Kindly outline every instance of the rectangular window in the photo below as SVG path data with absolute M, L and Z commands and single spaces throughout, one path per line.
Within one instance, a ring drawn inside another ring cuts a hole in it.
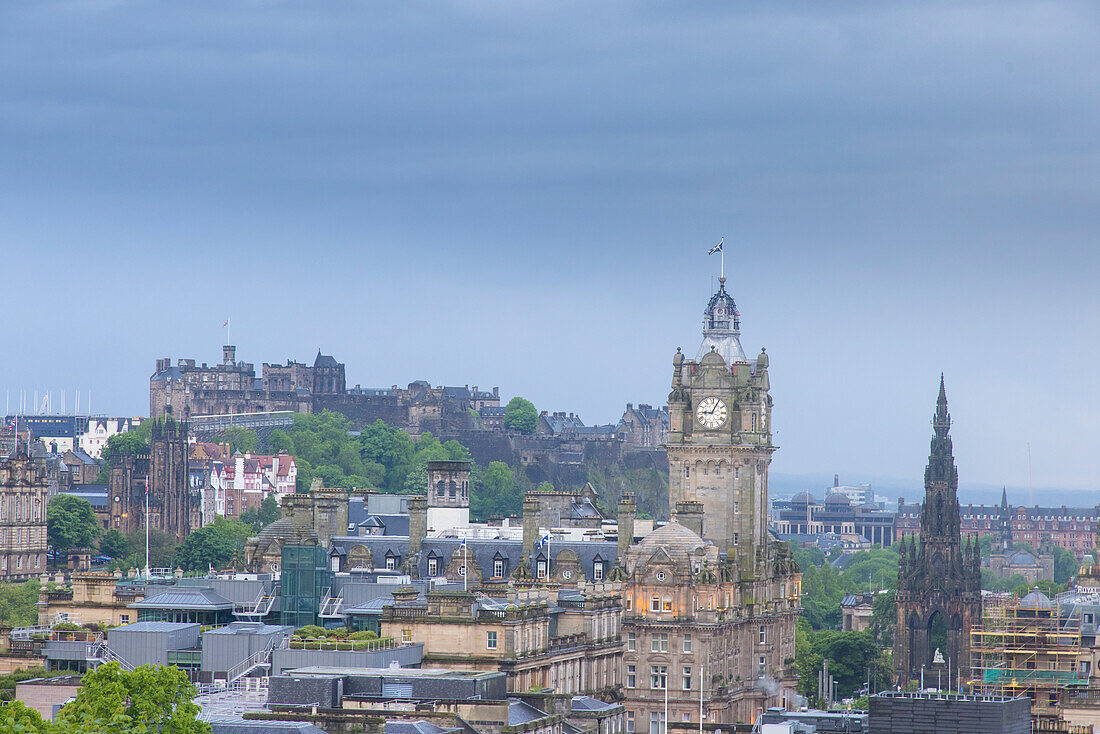
M 683 637 L 683 652 L 688 653 L 692 652 L 692 638 L 691 634 L 685 634 Z
M 651 652 L 668 652 L 668 633 L 653 633 L 651 640 Z
M 492 650 L 497 649 L 497 631 L 487 631 L 486 635 L 487 645 L 487 649 Z
M 765 674 L 766 666 L 766 660 L 765 656 L 760 656 L 758 659 L 758 670 L 757 672 L 758 676 Z
M 500 559 L 496 559 L 494 562 L 494 578 L 503 578 L 505 574 L 504 575 L 505 565 L 504 560 Z
M 672 611 L 672 602 L 671 598 L 666 597 L 663 603 L 663 607 L 664 611 L 668 612 Z
M 636 666 L 632 664 L 628 664 L 626 667 L 626 684 L 627 688 L 636 688 Z
M 650 610 L 654 612 L 660 612 L 660 598 L 657 596 L 652 596 L 651 599 Z
M 663 690 L 667 685 L 667 666 L 663 665 L 651 665 L 651 688 Z
M 130 615 L 128 614 L 121 614 L 120 617 L 120 622 L 124 624 L 129 623 L 130 619 Z
M 636 650 L 636 632 L 632 631 L 627 632 L 627 650 L 632 652 Z
M 689 666 L 684 666 L 682 673 L 682 690 L 688 691 L 692 689 L 692 668 Z
M 635 717 L 635 713 L 632 711 L 626 711 L 625 714 L 626 728 L 626 732 L 631 733 L 636 731 Z
M 547 576 L 547 568 L 545 560 L 538 560 L 536 564 L 536 577 L 539 579 L 545 579 Z
M 603 562 L 595 562 L 593 568 L 593 579 L 596 581 L 602 581 L 604 577 L 604 566 Z
M 434 577 L 438 576 L 438 559 L 433 557 L 428 559 L 428 573 L 429 577 Z
M 663 711 L 650 712 L 650 723 L 649 734 L 666 734 L 667 729 L 666 725 L 665 716 Z
M 759 626 L 759 644 L 766 644 L 767 640 L 767 630 L 766 626 Z
M 631 611 L 632 609 L 632 597 L 628 596 L 625 600 L 625 607 L 626 611 Z
M 739 502 L 735 500 L 734 505 L 734 514 L 739 514 Z
M 401 638 L 403 643 L 410 643 L 412 640 L 412 629 L 402 629 Z
M 386 556 L 386 569 L 391 570 L 396 570 L 397 561 L 396 557 L 392 556 Z

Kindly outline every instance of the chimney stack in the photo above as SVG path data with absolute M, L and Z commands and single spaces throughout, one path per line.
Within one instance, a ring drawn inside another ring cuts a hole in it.
M 409 556 L 420 553 L 422 542 L 426 536 L 427 526 L 427 499 L 422 496 L 410 497 L 408 502 L 409 522 Z
M 696 501 L 682 501 L 676 503 L 676 507 L 675 520 L 682 525 L 701 537 L 703 537 L 703 528 L 704 514 L 703 503 Z
M 523 533 L 522 558 L 529 560 L 533 559 L 535 546 L 538 539 L 539 527 L 538 523 L 540 508 L 540 500 L 526 495 L 523 504 Z
M 838 474 L 834 474 L 834 487 L 839 487 L 839 476 Z
M 619 566 L 622 565 L 626 554 L 633 542 L 636 513 L 637 508 L 634 494 L 630 492 L 624 492 L 619 501 L 617 510 L 618 538 L 617 549 Z

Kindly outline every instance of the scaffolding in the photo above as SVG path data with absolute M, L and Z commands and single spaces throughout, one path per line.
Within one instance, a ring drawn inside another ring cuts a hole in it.
M 1002 594 L 987 597 L 982 623 L 971 630 L 971 691 L 979 695 L 1026 696 L 1032 700 L 1033 721 L 1052 722 L 1060 717 L 1059 693 L 1068 689 L 1088 686 L 1088 676 L 1080 672 L 1081 648 L 1081 620 L 1078 606 L 1060 606 L 1036 590 L 1021 599 Z

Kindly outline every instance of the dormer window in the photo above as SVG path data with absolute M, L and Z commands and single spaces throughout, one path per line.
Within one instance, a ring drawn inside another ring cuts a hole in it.
M 394 555 L 390 552 L 388 552 L 385 557 L 385 565 L 386 569 L 391 570 L 396 570 L 398 563 L 398 556 Z

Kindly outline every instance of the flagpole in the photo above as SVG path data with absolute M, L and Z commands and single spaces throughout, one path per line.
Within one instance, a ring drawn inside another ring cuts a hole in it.
M 468 559 L 468 546 L 464 537 L 462 545 L 463 545 L 463 570 L 464 592 L 468 592 L 468 583 L 469 571 L 467 559 Z
M 150 536 L 149 513 L 149 480 L 147 476 L 145 484 L 145 518 L 146 529 L 145 547 L 146 563 L 145 572 L 147 581 L 151 577 L 150 560 Z

